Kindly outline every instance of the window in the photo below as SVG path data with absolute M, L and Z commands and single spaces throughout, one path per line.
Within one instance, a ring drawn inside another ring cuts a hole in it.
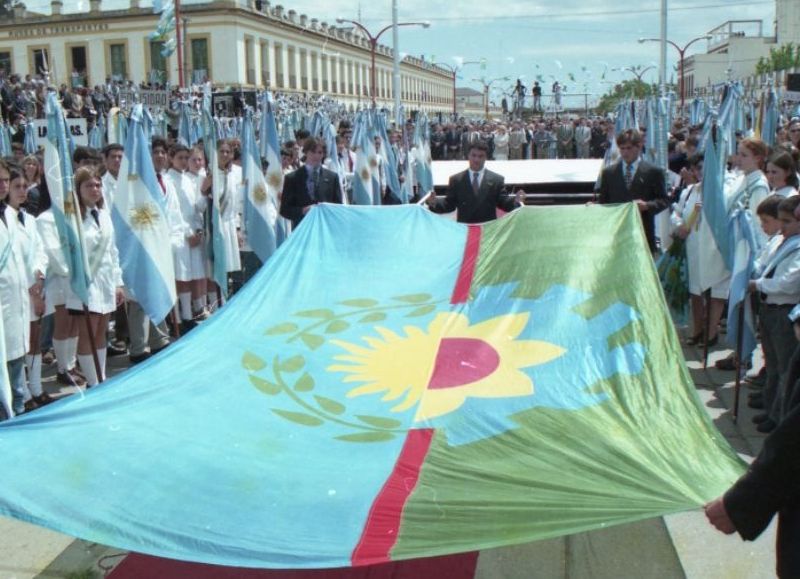
M 13 73 L 12 61 L 12 56 L 10 51 L 4 51 L 0 53 L 0 69 L 7 75 Z
M 86 47 L 82 46 L 74 46 L 69 49 L 71 68 L 72 88 L 83 87 L 87 86 L 87 58 Z
M 167 79 L 167 67 L 166 58 L 161 53 L 164 46 L 164 41 L 150 41 L 150 71 L 148 80 L 152 84 L 165 84 Z
M 112 80 L 117 81 L 125 80 L 127 77 L 126 46 L 123 44 L 113 44 L 109 46 L 111 74 Z
M 208 40 L 205 38 L 196 38 L 191 40 L 191 55 L 192 77 L 193 82 L 197 83 L 202 81 L 209 76 L 209 67 Z
M 32 53 L 34 68 L 33 74 L 37 75 L 39 74 L 43 75 L 49 73 L 49 58 L 48 49 L 44 48 L 37 48 L 32 50 Z

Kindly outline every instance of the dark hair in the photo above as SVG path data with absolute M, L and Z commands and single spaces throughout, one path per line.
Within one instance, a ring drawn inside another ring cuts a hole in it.
M 120 144 L 116 143 L 106 145 L 102 150 L 102 153 L 105 158 L 108 158 L 110 154 L 114 151 L 124 151 L 124 147 Z
M 745 138 L 740 141 L 739 145 L 746 148 L 755 156 L 761 158 L 760 169 L 763 170 L 766 165 L 766 159 L 769 153 L 769 148 L 762 140 L 753 138 Z
M 165 153 L 169 150 L 167 142 L 165 138 L 158 136 L 154 136 L 151 141 L 151 151 L 159 147 L 163 149 Z
M 184 152 L 188 152 L 191 150 L 184 145 L 180 143 L 176 143 L 171 146 L 169 150 L 169 154 L 170 158 L 174 157 L 177 153 Z
M 638 146 L 642 144 L 642 135 L 638 130 L 634 129 L 626 129 L 618 134 L 616 137 L 616 142 L 618 146 L 629 145 Z
M 85 218 L 86 210 L 83 200 L 80 194 L 80 189 L 83 183 L 93 179 L 100 180 L 100 176 L 97 170 L 92 167 L 80 167 L 75 171 L 74 178 L 75 193 L 78 199 L 82 219 Z M 101 196 L 97 203 L 97 208 L 103 208 L 104 200 L 102 196 Z
M 285 148 L 281 148 L 280 153 L 281 157 L 287 157 L 291 158 L 293 156 L 293 152 L 291 149 Z
M 468 154 L 473 150 L 479 150 L 484 152 L 488 156 L 489 149 L 488 144 L 482 140 L 478 140 L 471 143 L 468 148 Z
M 314 150 L 318 147 L 326 148 L 322 140 L 311 137 L 305 139 L 303 144 L 302 151 L 304 154 Z
M 767 197 L 758 204 L 756 211 L 757 215 L 762 216 L 769 216 L 777 219 L 778 215 L 779 207 L 784 198 L 779 195 L 774 195 L 774 194 Z
M 311 135 L 310 131 L 304 129 L 300 129 L 296 131 L 295 132 L 295 137 L 297 141 L 302 141 L 308 139 Z
M 704 162 L 704 155 L 699 153 L 695 153 L 687 157 L 687 165 L 690 167 L 694 167 L 698 166 Z
M 782 212 L 794 215 L 794 212 L 800 204 L 800 195 L 795 195 L 790 197 L 784 198 L 780 201 L 778 208 L 778 212 Z
M 800 180 L 798 180 L 796 164 L 794 158 L 788 151 L 782 150 L 777 150 L 769 157 L 767 162 L 789 173 L 786 179 L 787 185 L 791 186 L 796 189 L 800 186 Z
M 99 164 L 100 160 L 96 152 L 88 147 L 82 146 L 77 146 L 73 154 L 73 164 L 78 165 L 85 161 L 89 161 L 95 164 Z

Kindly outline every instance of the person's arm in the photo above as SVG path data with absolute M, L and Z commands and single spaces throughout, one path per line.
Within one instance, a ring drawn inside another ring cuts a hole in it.
M 777 512 L 800 494 L 800 406 L 795 405 L 793 409 L 772 433 L 765 440 L 762 450 L 744 475 L 720 498 L 706 505 L 706 513 L 713 525 L 724 532 L 737 531 L 745 540 L 754 540 L 764 531 Z
M 295 173 L 288 174 L 284 182 L 284 189 L 281 197 L 280 210 L 279 212 L 281 216 L 294 222 L 299 221 L 304 215 L 303 207 L 299 206 L 297 203 L 295 188 L 294 184 L 297 177 Z
M 777 266 L 773 277 L 761 277 L 754 282 L 756 289 L 760 292 L 768 294 L 786 294 L 791 295 L 795 293 L 800 284 L 800 251 L 795 251 L 795 253 L 783 259 Z
M 606 204 L 610 202 L 610 195 L 609 182 L 611 174 L 611 168 L 606 168 L 601 172 L 600 181 L 600 185 L 597 196 L 597 202 L 600 204 Z
M 663 170 L 659 168 L 654 168 L 651 173 L 650 179 L 653 181 L 649 184 L 649 197 L 646 201 L 647 205 L 647 211 L 654 215 L 659 213 L 669 207 L 669 199 L 666 192 L 666 182 Z
M 449 213 L 455 210 L 457 206 L 457 196 L 456 185 L 460 174 L 450 177 L 446 194 L 443 198 L 441 197 L 437 198 L 434 191 L 432 192 L 428 199 L 429 208 L 434 212 L 439 213 Z

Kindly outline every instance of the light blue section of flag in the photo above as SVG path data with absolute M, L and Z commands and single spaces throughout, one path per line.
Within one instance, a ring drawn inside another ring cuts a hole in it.
M 765 96 L 766 99 L 762 124 L 761 138 L 767 145 L 772 146 L 775 144 L 776 136 L 780 114 L 778 110 L 778 106 L 777 97 L 773 88 L 770 88 Z
M 149 145 L 142 126 L 142 104 L 134 107 L 129 128 L 112 215 L 121 268 L 126 289 L 131 298 L 138 302 L 154 323 L 159 323 L 167 316 L 176 301 L 174 271 L 172 256 L 169 225 L 167 220 L 164 196 L 156 177 Z
M 82 223 L 79 217 L 77 197 L 73 190 L 74 186 L 72 166 L 72 156 L 68 139 L 69 132 L 63 110 L 54 93 L 50 93 L 46 102 L 46 115 L 48 126 L 44 155 L 45 176 L 52 203 L 51 207 L 53 214 L 61 245 L 70 274 L 70 286 L 74 294 L 84 303 L 88 303 L 88 262 L 84 251 Z
M 434 189 L 430 143 L 429 125 L 427 117 L 423 112 L 418 118 L 414 133 L 414 141 L 415 175 L 420 196 L 423 196 L 430 192 Z
M 367 121 L 364 115 L 360 115 L 357 119 L 354 129 L 353 141 L 356 145 L 356 156 L 353 179 L 352 183 L 353 187 L 353 203 L 357 205 L 371 205 L 374 201 L 372 170 L 369 159 L 372 151 L 374 151 L 374 145 L 370 140 L 368 128 L 366 126 Z
M 36 154 L 38 150 L 35 127 L 32 121 L 25 124 L 24 143 L 23 145 L 25 154 L 30 155 Z
M 211 104 L 210 98 L 204 99 L 202 115 L 203 117 L 204 143 L 208 160 L 208 170 L 212 176 L 211 237 L 208 242 L 212 261 L 212 277 L 219 287 L 220 291 L 225 298 L 228 294 L 228 280 L 225 243 L 220 222 L 220 213 L 219 198 L 224 187 L 224 174 L 219 167 L 217 152 L 217 145 L 218 123 L 212 116 L 210 108 Z
M 713 133 L 710 133 L 705 144 L 703 174 L 703 201 L 702 208 L 703 216 L 710 228 L 717 246 L 729 270 L 733 269 L 733 256 L 729 230 L 729 223 L 730 219 L 723 186 L 724 178 L 724 165 L 727 158 L 721 150 L 724 138 L 722 128 L 717 133 L 715 141 Z
M 247 111 L 243 125 L 243 135 L 241 155 L 243 175 L 246 187 L 244 194 L 244 220 L 248 243 L 263 264 L 275 251 L 277 246 L 276 241 L 275 226 L 278 215 L 277 207 L 273 203 L 268 191 L 266 180 L 261 168 L 261 159 L 256 142 L 254 126 L 251 111 Z
M 0 124 L 0 157 L 9 157 L 13 154 L 11 145 L 11 141 L 9 133 L 9 129 L 6 123 L 3 120 Z
M 180 102 L 179 107 L 178 134 L 177 141 L 185 146 L 190 147 L 194 145 L 196 141 L 193 135 L 189 112 L 189 105 L 185 102 Z
M 730 288 L 726 340 L 734 348 L 738 346 L 739 335 L 741 330 L 741 360 L 749 360 L 756 346 L 756 337 L 755 318 L 750 300 L 748 296 L 748 284 L 752 276 L 755 257 L 759 249 L 757 239 L 754 234 L 752 219 L 749 211 L 744 209 L 736 209 L 731 216 L 730 225 L 731 246 L 733 253 L 731 283 Z M 740 318 L 744 322 L 740 329 Z M 742 319 L 742 308 L 744 315 Z
M 375 396 L 346 397 L 353 384 L 344 381 L 344 375 L 327 369 L 344 351 L 322 327 L 307 333 L 326 337 L 315 349 L 290 334 L 267 334 L 267 330 L 290 321 L 306 328 L 321 320 L 294 314 L 319 309 L 340 313 L 349 326 L 334 337 L 354 344 L 381 337 L 375 323 L 363 322 L 365 305 L 344 305 L 345 300 L 374 300 L 387 314 L 378 326 L 400 333 L 409 325 L 425 329 L 438 311 L 446 311 L 461 266 L 467 227 L 435 216 L 418 206 L 374 208 L 321 204 L 306 216 L 302 226 L 257 275 L 217 314 L 162 353 L 87 392 L 85 397 L 72 396 L 0 426 L 0 468 L 4 474 L 0 513 L 104 545 L 176 559 L 235 566 L 286 568 L 349 566 L 374 500 L 394 468 L 416 409 L 391 413 L 392 403 Z M 389 441 L 366 443 L 346 442 L 335 437 L 363 432 L 347 424 L 359 422 L 358 416 L 389 417 L 398 421 L 398 436 Z M 278 412 L 322 416 L 320 400 L 340 403 L 346 410 L 311 428 L 279 416 Z M 428 293 L 438 309 L 422 316 L 407 317 L 420 306 L 395 299 L 400 295 Z M 397 242 L 397 231 L 437 251 L 423 259 Z M 294 388 L 306 373 L 316 378 L 311 388 Z M 271 395 L 257 387 L 281 382 L 281 391 Z M 320 256 L 310 268 L 306 256 Z M 402 289 L 398 290 L 398 272 L 402 272 Z

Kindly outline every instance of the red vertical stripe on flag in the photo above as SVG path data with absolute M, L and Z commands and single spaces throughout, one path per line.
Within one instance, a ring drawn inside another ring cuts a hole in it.
M 390 552 L 397 541 L 403 510 L 407 501 L 417 484 L 421 467 L 427 455 L 434 433 L 433 429 L 409 430 L 399 457 L 392 472 L 372 505 L 361 537 L 352 554 L 352 565 L 357 566 L 386 562 L 390 560 Z
M 461 268 L 459 274 L 451 299 L 451 304 L 465 303 L 469 299 L 469 294 L 473 279 L 480 246 L 482 228 L 478 225 L 469 225 L 466 243 Z

